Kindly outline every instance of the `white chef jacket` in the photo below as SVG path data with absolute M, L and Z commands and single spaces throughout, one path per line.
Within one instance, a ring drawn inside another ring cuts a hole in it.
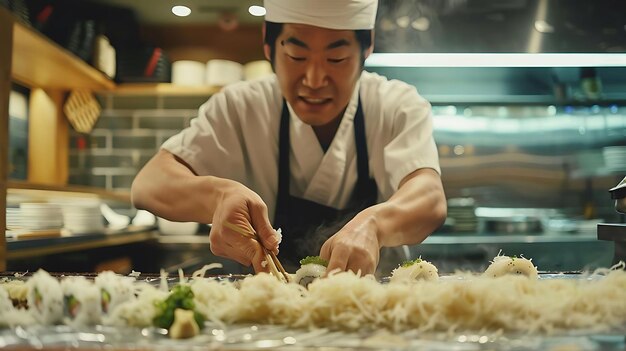
M 379 202 L 389 199 L 397 189 L 402 179 L 416 169 L 431 168 L 440 173 L 437 150 L 432 134 L 432 118 L 430 104 L 418 94 L 414 87 L 398 80 L 390 80 L 377 74 L 363 71 L 329 149 L 324 152 L 311 126 L 303 123 L 290 107 L 290 194 L 334 208 L 343 209 L 348 203 L 357 180 L 356 151 L 353 122 L 360 92 L 365 125 L 370 174 L 377 184 Z M 268 207 L 269 217 L 273 221 L 278 189 L 278 155 L 279 127 L 283 98 L 276 76 L 271 75 L 257 80 L 230 85 L 214 95 L 199 108 L 199 116 L 193 119 L 190 126 L 166 141 L 161 147 L 186 161 L 198 175 L 210 175 L 234 180 L 240 182 L 259 194 Z

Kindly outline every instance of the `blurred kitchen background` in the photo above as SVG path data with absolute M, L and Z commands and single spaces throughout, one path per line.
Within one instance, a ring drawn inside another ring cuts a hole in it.
M 409 82 L 432 103 L 435 134 L 449 208 L 446 223 L 421 245 L 388 251 L 393 263 L 418 256 L 435 262 L 442 272 L 484 268 L 497 253 L 531 257 L 540 270 L 555 271 L 579 270 L 611 265 L 614 243 L 596 240 L 597 223 L 624 223 L 624 216 L 616 212 L 608 191 L 626 175 L 626 2 L 615 0 L 584 1 L 580 0 L 380 0 L 376 29 L 375 53 L 364 69 Z M 128 191 L 135 175 L 166 139 L 188 125 L 200 105 L 210 97 L 210 90 L 142 89 L 140 84 L 172 83 L 181 87 L 218 87 L 272 71 L 263 61 L 260 29 L 264 17 L 251 15 L 251 6 L 262 6 L 262 0 L 214 1 L 188 0 L 183 3 L 193 11 L 188 17 L 176 17 L 170 12 L 173 2 L 148 0 L 52 1 L 0 1 L 28 24 L 87 62 L 110 74 L 119 89 L 93 92 L 100 111 L 89 132 L 69 128 L 67 184 L 88 186 L 114 191 Z M 208 228 L 200 225 L 197 235 L 160 235 L 153 244 L 159 262 L 139 263 L 137 267 L 192 267 L 212 259 L 205 239 Z M 10 178 L 28 180 L 28 88 L 15 83 L 10 104 Z M 116 51 L 113 73 L 107 59 L 94 57 L 95 47 L 101 44 L 104 37 Z M 130 217 L 136 216 L 136 210 L 122 203 L 115 210 Z

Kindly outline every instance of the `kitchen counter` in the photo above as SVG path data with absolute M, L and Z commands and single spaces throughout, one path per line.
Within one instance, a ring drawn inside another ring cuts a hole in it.
M 28 239 L 19 239 L 7 238 L 7 260 L 18 259 L 62 253 L 66 253 L 98 248 L 129 244 L 146 241 L 154 239 L 158 236 L 158 232 L 152 227 L 136 227 L 132 226 L 122 230 L 108 231 L 95 233 L 55 237 L 50 238 Z
M 403 261 L 420 257 L 434 263 L 441 273 L 451 273 L 458 269 L 477 270 L 484 270 L 493 258 L 499 254 L 531 258 L 540 271 L 578 271 L 610 266 L 613 255 L 613 243 L 599 240 L 595 233 L 582 232 L 573 234 L 555 233 L 543 233 L 535 235 L 434 234 L 420 244 L 395 248 L 386 248 L 381 251 L 380 273 L 384 275 Z M 159 235 L 157 239 L 160 247 L 169 254 L 185 256 L 174 261 L 181 262 L 188 260 L 215 261 L 215 257 L 210 255 L 208 234 L 190 236 L 176 235 Z
M 512 234 L 502 235 L 493 235 L 475 234 L 471 233 L 467 234 L 444 235 L 436 234 L 431 235 L 423 242 L 419 245 L 442 245 L 465 244 L 484 244 L 488 243 L 492 244 L 531 243 L 545 243 L 594 242 L 598 241 L 596 233 L 572 234 L 545 233 L 536 235 L 516 235 Z M 160 244 L 187 244 L 191 245 L 196 244 L 200 245 L 204 244 L 209 245 L 209 240 L 208 235 L 161 235 L 157 238 Z

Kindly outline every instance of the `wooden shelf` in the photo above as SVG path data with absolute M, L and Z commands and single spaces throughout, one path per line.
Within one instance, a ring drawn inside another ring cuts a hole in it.
M 187 86 L 182 86 L 169 83 L 127 83 L 118 85 L 114 91 L 106 91 L 103 93 L 111 93 L 117 95 L 153 95 L 176 96 L 210 96 L 220 91 L 222 87 L 210 86 L 197 87 Z
M 101 90 L 110 90 L 115 88 L 115 83 L 105 75 L 41 34 L 14 20 L 13 31 L 13 43 L 11 76 L 16 81 L 27 86 L 48 89 L 58 89 L 65 90 L 78 89 Z
M 44 184 L 35 184 L 23 181 L 9 180 L 7 184 L 7 188 L 8 194 L 21 194 L 40 197 L 44 198 L 49 197 L 70 196 L 85 197 L 96 197 L 105 200 L 127 203 L 131 203 L 131 197 L 129 192 L 116 192 L 108 191 L 104 189 L 91 187 L 74 185 L 64 186 Z
M 150 229 L 144 229 L 134 230 L 130 229 L 111 234 L 98 234 L 41 239 L 23 240 L 13 240 L 8 242 L 7 259 L 9 260 L 24 259 L 54 254 L 75 252 L 98 248 L 131 244 L 156 239 L 159 233 Z

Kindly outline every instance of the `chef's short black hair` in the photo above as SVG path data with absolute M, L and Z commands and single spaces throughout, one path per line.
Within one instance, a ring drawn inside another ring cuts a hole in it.
M 267 21 L 265 21 L 266 28 L 265 32 L 264 43 L 270 46 L 270 55 L 273 67 L 273 63 L 275 56 L 275 49 L 276 41 L 281 32 L 283 27 L 283 23 L 279 23 Z M 371 46 L 372 42 L 372 30 L 355 30 L 355 34 L 357 41 L 361 47 L 361 67 L 363 67 L 365 58 L 365 51 Z

